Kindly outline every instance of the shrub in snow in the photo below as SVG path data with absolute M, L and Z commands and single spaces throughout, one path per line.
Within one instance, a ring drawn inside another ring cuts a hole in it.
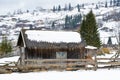
M 102 48 L 102 51 L 105 55 L 105 53 L 109 54 L 110 52 L 111 51 L 107 48 Z

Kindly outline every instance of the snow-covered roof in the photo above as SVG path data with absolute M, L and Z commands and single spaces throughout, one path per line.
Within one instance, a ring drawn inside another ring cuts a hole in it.
M 91 46 L 89 45 L 84 48 L 88 49 L 97 49 L 97 47 Z
M 80 43 L 81 41 L 80 34 L 77 32 L 70 32 L 66 31 L 68 32 L 62 31 L 47 31 L 33 30 L 28 30 L 24 33 L 27 34 L 27 38 L 32 41 L 37 41 L 37 42 L 41 41 L 45 42 L 58 43 L 62 42 L 69 43 Z
M 104 37 L 108 37 L 107 38 L 112 36 L 116 36 L 111 32 L 100 31 L 102 30 L 99 31 L 100 35 L 100 38 Z

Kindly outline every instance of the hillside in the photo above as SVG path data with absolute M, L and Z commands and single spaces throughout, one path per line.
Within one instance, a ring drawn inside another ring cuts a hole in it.
M 107 6 L 106 8 L 106 3 L 102 2 L 100 3 L 84 4 L 80 4 L 76 6 L 71 6 L 70 10 L 69 8 L 65 9 L 63 6 L 58 12 L 58 10 L 48 9 L 38 8 L 32 11 L 27 10 L 25 11 L 19 10 L 13 13 L 6 15 L 1 15 L 0 18 L 0 41 L 2 38 L 2 34 L 7 34 L 9 40 L 11 40 L 15 43 L 16 43 L 18 36 L 19 32 L 22 28 L 27 29 L 33 29 L 50 30 L 74 30 L 79 29 L 81 21 L 86 14 L 92 9 L 95 15 L 99 29 L 101 39 L 103 44 L 107 43 L 106 40 L 106 38 L 111 37 L 117 38 L 115 36 L 117 35 L 119 31 L 118 26 L 119 28 L 119 20 L 120 6 L 111 6 L 109 2 L 108 1 Z M 114 40 L 115 42 L 113 43 L 117 44 L 115 40 Z M 107 35 L 102 35 L 105 34 Z

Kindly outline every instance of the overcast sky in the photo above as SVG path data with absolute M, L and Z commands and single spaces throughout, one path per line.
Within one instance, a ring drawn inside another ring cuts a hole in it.
M 60 5 L 58 4 L 63 5 L 70 3 L 73 5 L 75 5 L 79 3 L 79 4 L 82 3 L 99 2 L 97 1 L 108 1 L 106 0 L 0 0 L 0 14 L 7 14 L 9 12 L 13 12 L 15 10 L 20 9 L 24 10 L 27 9 L 33 9 L 37 7 L 38 6 L 45 8 L 51 8 L 55 5 Z

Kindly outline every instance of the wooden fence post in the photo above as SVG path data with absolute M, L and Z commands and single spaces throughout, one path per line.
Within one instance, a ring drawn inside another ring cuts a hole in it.
M 98 66 L 97 63 L 97 53 L 95 53 L 95 57 L 94 64 L 95 62 L 94 69 L 96 71 Z

